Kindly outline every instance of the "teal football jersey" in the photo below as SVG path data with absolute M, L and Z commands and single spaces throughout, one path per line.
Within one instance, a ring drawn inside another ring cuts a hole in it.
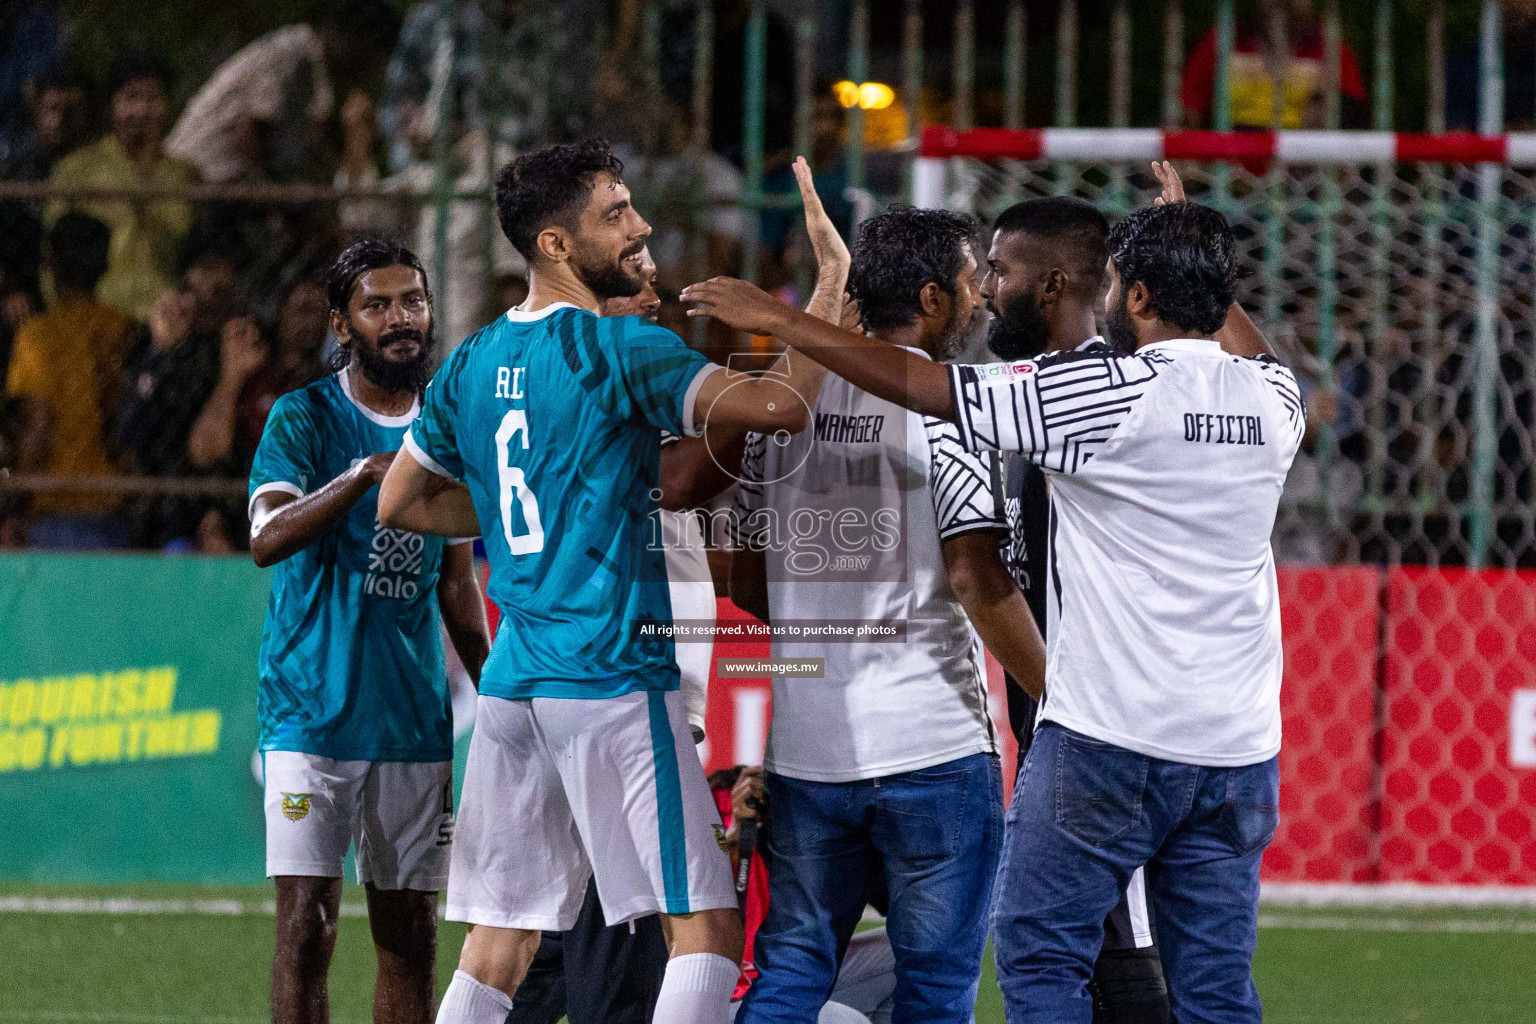
M 514 310 L 469 338 L 449 356 L 426 390 L 422 412 L 407 436 L 405 446 L 427 469 L 465 482 L 473 498 L 490 565 L 488 593 L 502 613 L 479 693 L 513 700 L 533 697 L 602 698 L 639 690 L 671 690 L 680 682 L 671 639 L 656 630 L 672 621 L 666 569 L 657 520 L 661 432 L 692 433 L 692 402 L 706 374 L 717 367 L 671 332 L 637 317 L 601 318 L 563 302 L 529 313 Z
M 371 490 L 323 537 L 276 565 L 260 649 L 258 707 L 261 749 L 299 751 L 341 760 L 440 761 L 452 759 L 452 721 L 436 592 L 444 540 L 379 526 L 376 488 Z M 397 450 L 415 413 L 385 418 L 352 399 L 344 371 L 278 398 L 268 417 L 250 476 L 250 498 L 270 489 L 300 495 L 318 490 L 370 454 Z

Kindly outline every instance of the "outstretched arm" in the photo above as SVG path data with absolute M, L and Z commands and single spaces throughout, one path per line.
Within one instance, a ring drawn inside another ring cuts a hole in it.
M 946 367 L 904 349 L 848 331 L 787 306 L 745 281 L 720 276 L 683 289 L 682 301 L 699 304 L 688 316 L 709 315 L 740 330 L 772 335 L 820 363 L 829 370 L 863 390 L 919 413 L 952 421 L 956 418 Z

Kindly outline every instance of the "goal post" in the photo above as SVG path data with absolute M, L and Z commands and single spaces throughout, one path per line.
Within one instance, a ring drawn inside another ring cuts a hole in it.
M 1275 540 L 1279 557 L 1308 561 L 1515 567 L 1536 564 L 1536 520 L 1532 500 L 1532 407 L 1536 395 L 1536 132 L 1496 135 L 1323 131 L 1165 131 L 1154 129 L 957 129 L 933 125 L 923 131 L 912 174 L 914 204 L 970 213 L 986 224 L 1011 203 L 1033 197 L 1070 194 L 1091 201 L 1114 219 L 1151 202 L 1160 190 L 1147 165 L 1160 158 L 1176 161 L 1191 199 L 1212 205 L 1227 215 L 1239 241 L 1239 298 L 1298 372 L 1312 406 L 1310 438 L 1282 502 Z

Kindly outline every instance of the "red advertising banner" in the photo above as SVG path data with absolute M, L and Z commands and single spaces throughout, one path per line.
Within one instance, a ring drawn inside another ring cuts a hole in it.
M 1449 884 L 1536 885 L 1536 573 L 1413 568 L 1390 570 L 1387 583 L 1387 623 L 1384 674 L 1386 717 L 1383 745 L 1384 790 L 1381 820 L 1381 880 Z
M 1536 885 L 1536 573 L 1453 569 L 1285 566 L 1278 569 L 1286 663 L 1282 692 L 1281 825 L 1262 865 L 1268 882 L 1404 882 L 1465 885 Z M 715 643 L 706 738 L 700 752 L 707 770 L 761 762 L 772 709 L 770 680 L 717 677 L 719 658 L 767 657 L 766 639 L 724 639 Z M 1003 673 L 991 656 L 987 660 L 991 712 L 1003 746 L 1006 793 L 1011 793 L 1015 752 L 1007 723 Z M 718 601 L 719 624 L 757 622 L 725 598 Z M 1378 698 L 1385 712 L 1378 729 Z
M 1278 571 L 1286 670 L 1281 692 L 1283 744 L 1280 756 L 1281 790 L 1281 826 L 1263 861 L 1262 876 L 1266 881 L 1346 882 L 1374 880 L 1372 853 L 1374 756 L 1372 746 L 1380 618 L 1380 570 L 1370 567 L 1281 566 Z

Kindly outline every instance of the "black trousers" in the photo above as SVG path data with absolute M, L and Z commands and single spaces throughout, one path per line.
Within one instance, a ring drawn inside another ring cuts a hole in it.
M 650 1024 L 669 957 L 659 919 L 654 915 L 634 921 L 632 934 L 630 924 L 609 927 L 605 924 L 595 885 L 591 882 L 575 926 L 566 933 L 546 932 L 523 983 L 517 992 L 506 1024 L 553 1024 L 568 1015 L 569 1024 Z

